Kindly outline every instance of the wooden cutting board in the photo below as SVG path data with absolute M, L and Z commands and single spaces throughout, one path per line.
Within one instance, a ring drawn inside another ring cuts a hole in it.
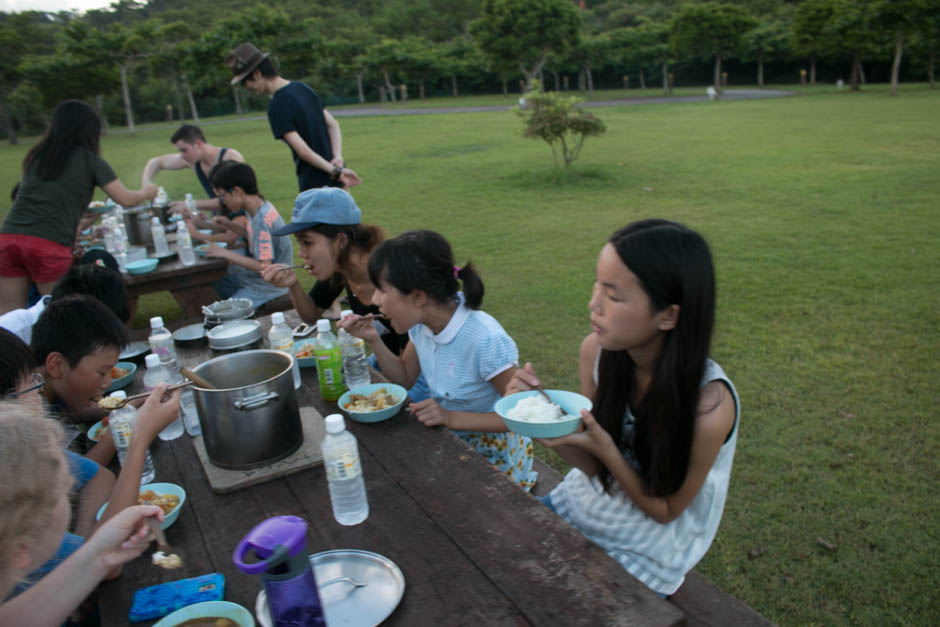
M 325 433 L 324 417 L 313 407 L 301 407 L 300 412 L 304 440 L 300 448 L 288 457 L 270 465 L 246 470 L 223 469 L 212 464 L 207 454 L 202 436 L 198 436 L 193 439 L 193 444 L 213 492 L 226 493 L 288 475 L 322 463 L 321 443 Z

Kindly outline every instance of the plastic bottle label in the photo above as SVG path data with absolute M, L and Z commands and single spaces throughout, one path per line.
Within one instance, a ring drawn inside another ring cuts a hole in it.
M 127 448 L 130 443 L 130 439 L 132 435 L 132 425 L 130 421 L 123 421 L 116 424 L 112 421 L 111 428 L 112 437 L 117 448 L 122 449 Z
M 324 463 L 328 480 L 332 481 L 337 480 L 341 480 L 354 479 L 362 474 L 360 459 L 357 455 L 347 453 L 338 457 L 327 460 Z

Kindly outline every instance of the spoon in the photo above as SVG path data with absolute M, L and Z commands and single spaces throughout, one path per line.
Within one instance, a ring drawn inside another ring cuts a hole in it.
M 144 519 L 155 536 L 159 550 L 153 554 L 152 558 L 154 564 L 166 569 L 174 569 L 182 566 L 182 559 L 178 552 L 167 544 L 165 535 L 160 522 L 154 517 L 149 517 Z
M 553 400 L 549 397 L 540 383 L 538 384 L 537 384 L 536 388 L 539 392 L 549 403 L 554 404 L 555 404 Z
M 179 372 L 191 380 L 191 382 L 204 389 L 217 389 L 216 387 L 205 379 L 198 375 L 188 368 L 181 367 Z
M 109 411 L 122 408 L 129 402 L 139 399 L 145 398 L 149 396 L 151 392 L 145 392 L 127 397 L 121 400 L 109 396 L 98 399 L 98 404 L 101 409 L 109 410 Z M 193 380 L 171 385 L 165 390 L 168 392 L 191 385 L 195 382 Z
M 336 583 L 348 583 L 352 585 L 357 588 L 366 586 L 367 583 L 359 581 L 355 579 L 348 577 L 338 577 L 318 584 L 317 588 L 324 588 L 328 586 L 332 585 Z

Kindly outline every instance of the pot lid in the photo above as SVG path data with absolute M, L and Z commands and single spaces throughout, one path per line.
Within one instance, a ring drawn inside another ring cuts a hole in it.
M 236 320 L 226 322 L 208 331 L 207 335 L 211 349 L 228 349 L 241 347 L 261 339 L 262 335 L 260 324 L 257 320 Z

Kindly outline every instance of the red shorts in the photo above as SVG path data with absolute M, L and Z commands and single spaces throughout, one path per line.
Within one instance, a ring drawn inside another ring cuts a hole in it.
M 18 234 L 0 234 L 0 277 L 27 277 L 38 284 L 55 282 L 65 274 L 72 264 L 72 252 L 70 247 L 38 237 Z

